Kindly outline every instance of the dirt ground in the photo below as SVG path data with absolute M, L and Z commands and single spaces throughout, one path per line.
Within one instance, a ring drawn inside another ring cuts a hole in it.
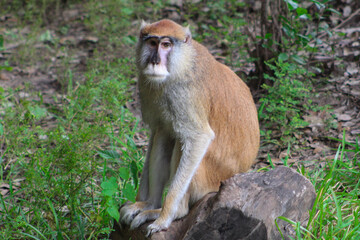
M 360 135 L 360 65 L 359 61 L 360 51 L 360 27 L 359 23 L 360 15 L 359 9 L 351 9 L 351 13 L 343 17 L 345 23 L 334 29 L 335 32 L 343 33 L 346 37 L 339 37 L 335 35 L 331 38 L 324 40 L 323 48 L 335 47 L 335 54 L 329 55 L 316 56 L 315 60 L 322 63 L 326 72 L 318 75 L 314 81 L 318 81 L 316 89 L 313 93 L 314 97 L 313 103 L 322 106 L 329 104 L 331 111 L 314 112 L 310 111 L 302 117 L 310 124 L 296 135 L 298 142 L 293 144 L 288 154 L 287 147 L 263 141 L 255 169 L 268 166 L 267 159 L 269 155 L 274 163 L 279 165 L 283 164 L 281 160 L 287 156 L 290 164 L 305 160 L 305 165 L 320 164 L 327 159 L 332 159 L 340 142 L 333 139 L 342 139 L 344 130 L 346 142 L 355 143 Z M 0 87 L 19 89 L 18 98 L 29 96 L 29 91 L 39 92 L 43 95 L 44 103 L 51 104 L 54 95 L 62 96 L 64 87 L 68 83 L 64 82 L 64 72 L 71 68 L 74 80 L 80 82 L 85 79 L 84 73 L 87 65 L 87 61 L 92 57 L 94 49 L 99 46 L 98 36 L 93 36 L 89 30 L 79 21 L 85 14 L 79 5 L 62 12 L 59 20 L 67 23 L 68 28 L 66 34 L 59 34 L 58 23 L 51 23 L 45 31 L 40 32 L 36 41 L 28 42 L 20 38 L 4 42 L 4 51 L 0 52 L 0 65 L 8 61 L 13 68 L 11 72 L 4 70 L 0 72 Z M 26 36 L 32 34 L 32 29 L 26 26 L 22 28 L 18 27 L 18 16 L 10 14 L 0 16 L 0 33 L 9 37 L 12 33 Z M 56 38 L 59 44 L 65 48 L 56 51 L 51 47 Z M 22 61 L 22 54 L 33 55 L 32 61 Z M 279 130 L 274 129 L 274 139 L 278 137 Z M 28 52 L 28 46 L 35 46 L 35 50 Z M 349 10 L 345 7 L 341 9 L 342 13 Z M 70 54 L 70 61 L 64 62 Z

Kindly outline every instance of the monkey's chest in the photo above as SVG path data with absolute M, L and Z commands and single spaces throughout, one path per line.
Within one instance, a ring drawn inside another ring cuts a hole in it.
M 184 97 L 176 97 L 173 95 L 169 96 L 165 94 L 161 96 L 156 98 L 149 98 L 149 95 L 145 98 L 141 98 L 141 106 L 142 114 L 144 122 L 148 124 L 152 129 L 159 128 L 159 127 L 165 129 L 169 132 L 178 132 L 181 128 L 185 128 L 187 125 L 190 126 L 192 121 L 191 117 L 195 113 L 191 113 L 191 109 L 190 105 Z
M 152 98 L 146 97 L 148 98 L 141 98 L 141 106 L 142 116 L 145 123 L 149 125 L 151 129 L 159 127 L 166 128 L 169 130 L 172 128 L 172 121 L 173 117 L 171 115 L 170 109 L 171 109 L 166 102 L 166 99 L 162 98 Z

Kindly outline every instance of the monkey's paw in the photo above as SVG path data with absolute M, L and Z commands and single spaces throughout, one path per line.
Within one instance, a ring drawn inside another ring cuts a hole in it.
M 137 215 L 142 211 L 148 208 L 149 206 L 150 205 L 145 202 L 136 202 L 132 204 L 128 204 L 124 206 L 120 209 L 120 217 L 119 222 L 123 224 L 130 225 L 131 221 L 132 222 L 136 215 Z
M 147 210 L 140 213 L 135 217 L 131 223 L 130 228 L 132 230 L 138 227 L 147 221 L 153 220 L 157 219 L 160 215 L 161 209 L 155 209 L 153 210 Z
M 147 227 L 147 232 L 146 236 L 148 237 L 152 234 L 159 231 L 167 229 L 171 223 L 171 221 L 163 221 L 159 219 L 158 219 L 155 221 Z
M 137 214 L 140 212 L 140 209 L 132 207 L 134 205 L 129 205 L 121 208 L 120 213 L 120 218 L 119 222 L 123 224 L 129 225 Z

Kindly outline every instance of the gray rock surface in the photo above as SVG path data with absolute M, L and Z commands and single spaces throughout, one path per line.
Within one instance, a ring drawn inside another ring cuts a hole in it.
M 188 215 L 181 219 L 173 222 L 168 229 L 154 234 L 149 238 L 145 238 L 146 227 L 151 223 L 146 223 L 139 228 L 130 232 L 126 226 L 122 228 L 116 223 L 114 230 L 110 238 L 114 240 L 130 239 L 134 240 L 147 239 L 165 240 L 174 239 L 199 240 L 203 239 L 207 240 L 226 239 L 232 240 L 237 239 L 252 240 L 271 239 L 281 239 L 281 236 L 275 224 L 275 219 L 280 216 L 283 216 L 297 222 L 306 223 L 309 211 L 312 207 L 316 197 L 316 193 L 310 181 L 292 169 L 285 167 L 280 167 L 268 172 L 257 173 L 255 172 L 238 174 L 231 178 L 223 182 L 218 193 L 209 193 L 193 207 Z M 276 220 L 286 240 L 290 236 L 294 236 L 294 232 L 290 224 L 281 220 Z

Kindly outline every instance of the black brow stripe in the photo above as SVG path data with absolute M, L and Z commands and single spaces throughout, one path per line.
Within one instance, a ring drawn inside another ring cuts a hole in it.
M 143 40 L 144 41 L 145 41 L 151 38 L 155 38 L 159 40 L 166 38 L 169 38 L 172 43 L 179 42 L 179 40 L 173 37 L 169 36 L 159 36 L 151 35 L 147 35 L 142 38 Z

